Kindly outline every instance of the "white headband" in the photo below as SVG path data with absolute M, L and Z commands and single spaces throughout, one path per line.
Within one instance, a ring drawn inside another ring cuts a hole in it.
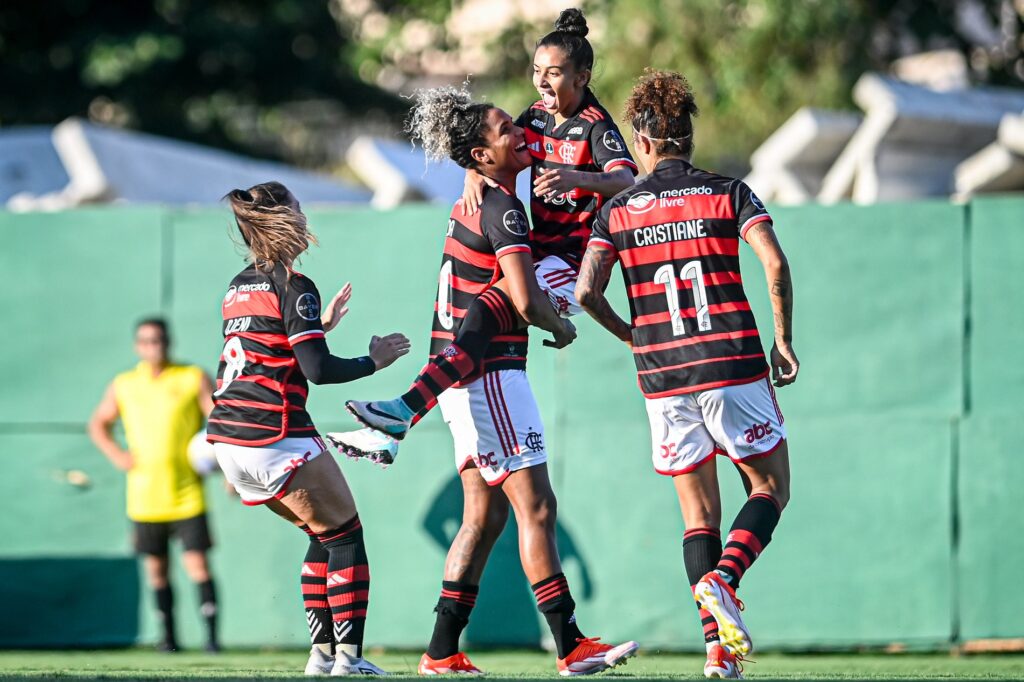
M 670 142 L 682 149 L 682 142 L 690 138 L 693 133 L 676 138 L 656 138 L 646 134 L 642 133 L 634 127 L 632 129 L 634 134 L 638 136 L 645 137 L 651 141 L 664 142 Z

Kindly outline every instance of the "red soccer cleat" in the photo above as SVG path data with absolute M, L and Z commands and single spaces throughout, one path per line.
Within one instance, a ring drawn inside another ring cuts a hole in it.
M 704 674 L 707 679 L 743 679 L 741 659 L 730 653 L 721 645 L 715 643 L 707 653 L 707 660 L 704 667 Z
M 567 676 L 585 675 L 596 673 L 623 663 L 636 652 L 639 646 L 637 642 L 631 641 L 615 646 L 600 643 L 598 638 L 578 638 L 579 645 L 563 659 L 557 659 L 557 667 L 560 675 Z
M 436 661 L 426 654 L 422 656 L 417 670 L 420 675 L 445 675 L 449 674 L 482 675 L 483 671 L 476 667 L 464 653 L 459 652 L 451 656 Z

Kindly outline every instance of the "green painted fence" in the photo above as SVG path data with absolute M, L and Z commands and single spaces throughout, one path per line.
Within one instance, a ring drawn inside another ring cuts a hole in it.
M 1024 478 L 1016 428 L 1024 416 L 1024 363 L 1015 360 L 1024 325 L 1024 200 L 998 197 L 962 205 L 934 202 L 893 205 L 777 208 L 777 231 L 793 266 L 796 296 L 795 344 L 803 364 L 799 383 L 779 393 L 791 440 L 794 497 L 771 546 L 744 583 L 749 622 L 762 647 L 845 647 L 898 642 L 929 648 L 971 638 L 1024 636 L 1024 592 L 1007 590 L 1024 555 L 1016 498 Z M 0 290 L 0 313 L 7 322 L 0 365 L 5 381 L 0 397 L 0 495 L 6 502 L 0 525 L 0 646 L 97 645 L 152 641 L 156 631 L 149 595 L 132 562 L 123 507 L 123 480 L 89 444 L 83 424 L 112 375 L 131 365 L 131 326 L 141 316 L 161 311 L 172 320 L 176 356 L 213 370 L 220 349 L 219 304 L 226 283 L 242 264 L 227 210 L 172 211 L 156 208 L 96 208 L 56 214 L 0 215 L 1 263 L 11 282 Z M 585 631 L 612 639 L 633 638 L 658 649 L 697 649 L 702 641 L 681 564 L 682 523 L 671 482 L 652 472 L 646 420 L 629 353 L 588 319 L 581 319 L 579 341 L 560 353 L 541 347 L 536 334 L 529 372 L 545 418 L 559 505 L 559 542 Z M 322 243 L 301 264 L 326 296 L 347 280 L 354 284 L 352 312 L 329 338 L 336 354 L 361 355 L 371 334 L 402 330 L 414 340 L 414 353 L 381 374 L 351 385 L 314 388 L 309 407 L 322 430 L 351 427 L 340 406 L 347 397 L 383 397 L 405 387 L 424 359 L 445 217 L 442 207 L 420 207 L 393 212 L 312 210 L 309 218 Z M 363 463 L 342 462 L 360 504 L 374 577 L 367 637 L 371 644 L 417 648 L 428 640 L 446 547 L 458 526 L 461 496 L 453 469 L 449 434 L 435 414 L 404 445 L 399 463 L 384 473 Z M 306 642 L 297 573 L 307 539 L 264 510 L 243 508 L 211 479 L 208 488 L 226 644 L 298 646 Z M 540 645 L 546 636 L 518 562 L 513 525 L 495 550 L 466 639 L 474 645 Z M 184 644 L 201 641 L 195 593 L 179 569 L 174 577 Z M 746 287 L 763 331 L 771 327 L 761 267 L 745 249 Z M 727 519 L 739 509 L 743 491 L 731 467 L 720 468 Z M 69 485 L 67 471 L 85 471 L 88 485 Z M 609 288 L 624 311 L 621 282 Z

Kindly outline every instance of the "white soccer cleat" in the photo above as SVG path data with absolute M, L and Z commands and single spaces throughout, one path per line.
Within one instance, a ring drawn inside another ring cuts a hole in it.
M 376 675 L 385 676 L 390 674 L 361 657 L 352 657 L 343 652 L 339 651 L 336 656 L 333 666 L 330 672 L 330 676 L 365 675 Z
M 714 644 L 707 653 L 707 659 L 704 668 L 705 677 L 711 679 L 743 679 L 741 662 L 739 658 L 729 652 L 719 644 Z
M 714 617 L 717 622 L 721 643 L 729 653 L 744 657 L 749 656 L 753 649 L 751 636 L 742 619 L 741 612 L 744 608 L 743 603 L 736 596 L 734 591 L 716 571 L 710 571 L 698 582 L 694 589 L 694 595 L 697 602 Z
M 310 652 L 309 658 L 305 667 L 304 674 L 308 676 L 330 675 L 336 658 L 325 653 L 317 646 L 313 646 Z
M 386 469 L 397 457 L 399 444 L 394 438 L 375 429 L 369 428 L 364 428 L 354 431 L 330 433 L 325 434 L 325 438 L 341 453 L 352 459 L 366 459 Z

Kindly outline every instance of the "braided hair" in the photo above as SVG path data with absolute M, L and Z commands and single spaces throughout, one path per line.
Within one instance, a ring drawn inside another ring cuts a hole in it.
M 634 130 L 650 138 L 655 144 L 655 151 L 660 155 L 679 155 L 690 157 L 694 151 L 692 117 L 697 117 L 699 113 L 691 86 L 681 74 L 647 68 L 635 85 L 625 104 L 623 117 L 630 122 Z
M 468 169 L 478 166 L 471 154 L 472 148 L 488 146 L 485 136 L 487 131 L 486 118 L 489 111 L 495 107 L 489 103 L 474 103 L 465 83 L 459 88 L 446 86 L 416 91 L 413 95 L 415 103 L 405 124 L 405 130 L 413 139 L 421 144 L 428 159 L 438 161 L 449 158 L 461 167 Z

